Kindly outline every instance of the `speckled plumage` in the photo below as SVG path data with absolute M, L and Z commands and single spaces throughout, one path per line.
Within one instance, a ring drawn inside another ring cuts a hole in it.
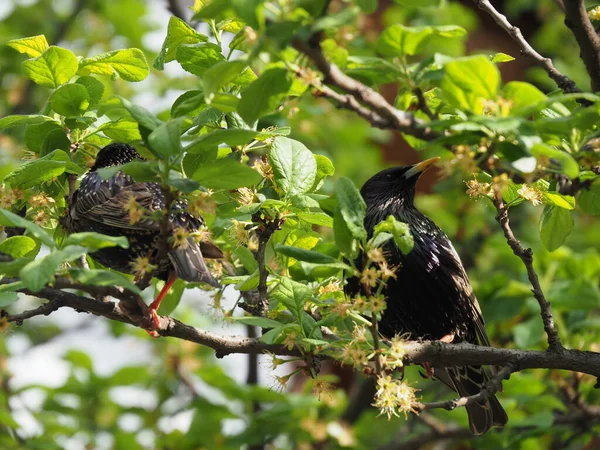
M 136 159 L 142 159 L 135 149 L 127 144 L 113 143 L 103 148 L 98 154 L 94 165 L 81 181 L 79 189 L 75 192 L 67 220 L 67 226 L 70 232 L 92 231 L 114 236 L 126 236 L 129 241 L 129 248 L 112 247 L 99 250 L 89 255 L 107 267 L 126 273 L 132 273 L 132 262 L 139 257 L 149 257 L 152 263 L 158 265 L 157 278 L 166 280 L 173 271 L 181 278 L 187 281 L 204 282 L 214 286 L 219 285 L 209 272 L 204 262 L 203 256 L 217 258 L 222 256 L 220 250 L 210 242 L 197 243 L 189 237 L 187 249 L 170 249 L 167 256 L 160 261 L 156 261 L 159 245 L 160 227 L 158 222 L 146 217 L 132 225 L 125 203 L 133 196 L 140 206 L 150 212 L 159 211 L 165 208 L 165 197 L 158 182 L 136 182 L 128 175 L 120 171 L 108 179 L 102 179 L 96 170 L 103 168 L 125 164 Z M 186 210 L 187 204 L 180 200 L 175 203 L 169 218 L 173 227 L 180 227 L 192 232 L 203 226 L 203 218 L 190 215 Z
M 384 255 L 390 265 L 399 266 L 396 277 L 388 280 L 383 291 L 387 306 L 379 325 L 381 333 L 389 339 L 395 335 L 408 333 L 411 339 L 438 340 L 449 335 L 454 335 L 453 343 L 467 342 L 490 346 L 480 308 L 460 259 L 448 237 L 429 219 L 414 207 L 415 186 L 420 173 L 431 164 L 427 162 L 422 165 L 391 168 L 378 173 L 366 182 L 361 192 L 367 206 L 365 226 L 370 236 L 373 232 L 374 226 L 391 215 L 400 221 L 408 224 L 414 239 L 414 248 L 405 256 L 391 240 L 384 247 Z M 435 376 L 462 396 L 477 394 L 489 378 L 482 366 L 435 368 Z M 476 434 L 486 433 L 492 426 L 503 426 L 507 421 L 507 415 L 494 395 L 481 405 L 476 403 L 467 406 L 471 429 Z M 360 282 L 356 277 L 349 279 L 346 290 L 348 294 L 355 295 L 363 291 Z M 357 260 L 358 269 L 363 266 L 363 254 Z

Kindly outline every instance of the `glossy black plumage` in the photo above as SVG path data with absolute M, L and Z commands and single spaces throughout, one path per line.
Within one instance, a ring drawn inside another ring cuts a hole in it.
M 389 339 L 397 334 L 409 333 L 411 339 L 438 340 L 454 334 L 453 343 L 467 342 L 490 346 L 480 308 L 460 259 L 448 237 L 429 219 L 414 207 L 415 186 L 420 174 L 436 160 L 428 160 L 417 165 L 392 168 L 378 173 L 366 182 L 361 192 L 367 206 L 365 226 L 370 236 L 375 225 L 392 215 L 398 220 L 408 224 L 414 239 L 414 249 L 407 255 L 403 255 L 392 240 L 385 245 L 384 252 L 388 264 L 399 267 L 395 277 L 388 280 L 384 289 L 387 307 L 380 322 L 380 332 Z M 434 372 L 436 377 L 462 396 L 477 394 L 489 378 L 483 366 L 435 368 Z M 471 430 L 475 435 L 484 433 L 494 426 L 503 426 L 507 421 L 507 415 L 494 395 L 483 404 L 473 403 L 467 406 Z M 350 278 L 346 289 L 349 296 L 361 293 L 362 287 L 358 278 Z M 363 264 L 363 254 L 357 260 L 359 270 Z
M 141 157 L 133 147 L 120 143 L 113 143 L 103 148 L 98 154 L 95 164 L 83 178 L 78 189 L 75 193 L 66 223 L 70 232 L 92 231 L 114 236 L 126 236 L 129 241 L 129 248 L 114 247 L 98 250 L 90 255 L 104 266 L 126 273 L 132 273 L 132 262 L 139 257 L 149 257 L 151 263 L 159 266 L 155 276 L 166 281 L 173 273 L 186 281 L 203 282 L 216 287 L 220 286 L 207 269 L 203 257 L 218 258 L 223 255 L 218 248 L 209 242 L 196 243 L 192 238 L 188 238 L 187 248 L 169 249 L 168 256 L 157 262 L 160 227 L 158 222 L 149 218 L 144 218 L 132 224 L 125 204 L 133 197 L 143 209 L 149 212 L 159 211 L 165 208 L 165 197 L 158 182 L 135 182 L 131 177 L 120 171 L 110 178 L 105 180 L 100 177 L 97 170 L 103 168 L 125 164 Z M 203 218 L 193 216 L 186 211 L 187 203 L 177 200 L 169 217 L 172 227 L 180 227 L 190 232 L 198 230 L 203 224 Z

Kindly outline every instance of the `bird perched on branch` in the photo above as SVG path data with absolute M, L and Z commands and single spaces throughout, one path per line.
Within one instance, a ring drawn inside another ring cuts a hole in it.
M 382 248 L 387 264 L 399 267 L 394 278 L 389 278 L 382 290 L 386 300 L 386 309 L 379 324 L 380 333 L 387 338 L 408 333 L 411 339 L 430 340 L 439 340 L 456 343 L 465 342 L 489 346 L 490 342 L 486 334 L 481 310 L 461 261 L 450 240 L 435 224 L 414 206 L 415 186 L 421 174 L 439 158 L 432 158 L 418 164 L 387 169 L 376 174 L 365 183 L 361 190 L 366 206 L 365 227 L 370 237 L 376 225 L 391 215 L 400 221 L 408 224 L 414 240 L 414 247 L 407 255 L 403 254 L 392 240 Z M 490 379 L 483 366 L 456 366 L 443 368 L 434 368 L 434 376 L 462 396 L 477 395 Z M 471 430 L 474 434 L 483 434 L 492 427 L 506 425 L 508 418 L 495 395 L 480 403 L 471 403 L 466 406 Z M 346 290 L 349 295 L 365 294 L 364 288 L 356 276 L 349 280 Z M 357 260 L 357 268 L 361 271 L 365 263 L 363 253 Z
M 74 193 L 66 223 L 69 232 L 80 232 L 91 231 L 113 236 L 124 236 L 128 238 L 129 248 L 111 247 L 98 250 L 90 255 L 93 259 L 110 268 L 126 273 L 140 275 L 145 267 L 155 267 L 155 277 L 165 281 L 163 289 L 149 307 L 155 327 L 160 325 L 157 312 L 160 303 L 178 277 L 191 282 L 203 282 L 218 288 L 219 284 L 211 275 L 203 258 L 219 258 L 223 256 L 221 250 L 208 240 L 197 241 L 193 234 L 203 228 L 204 222 L 202 217 L 195 217 L 186 211 L 187 205 L 184 200 L 177 200 L 172 203 L 166 224 L 161 227 L 161 219 L 152 213 L 165 211 L 168 206 L 161 184 L 157 182 L 137 182 L 121 171 L 104 180 L 98 173 L 99 169 L 116 166 L 143 159 L 132 146 L 121 143 L 112 143 L 101 149 L 97 156 L 95 163 L 82 179 L 78 190 Z M 164 241 L 165 231 L 171 242 L 175 233 L 180 233 L 180 239 L 172 244 Z

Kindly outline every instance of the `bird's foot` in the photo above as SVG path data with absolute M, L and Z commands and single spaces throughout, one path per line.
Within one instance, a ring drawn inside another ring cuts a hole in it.
M 420 372 L 423 377 L 424 378 L 429 379 L 434 377 L 434 367 L 429 362 L 425 362 L 421 364 L 424 369 L 425 369 L 425 373 Z
M 455 333 L 451 333 L 449 334 L 444 336 L 439 339 L 439 341 L 446 343 L 451 343 L 453 342 L 455 337 Z
M 157 330 L 158 328 L 159 330 L 161 325 L 160 321 L 160 317 L 157 312 L 156 309 L 151 308 L 149 309 L 150 319 L 150 327 L 145 329 L 146 332 L 151 336 L 156 338 L 160 337 L 160 335 Z

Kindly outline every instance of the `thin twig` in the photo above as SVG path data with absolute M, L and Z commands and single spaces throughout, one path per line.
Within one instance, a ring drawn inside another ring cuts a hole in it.
M 502 198 L 501 191 L 495 190 L 493 202 L 497 212 L 496 219 L 501 226 L 507 242 L 514 254 L 521 259 L 527 270 L 528 278 L 533 288 L 532 292 L 539 304 L 544 327 L 546 332 L 550 351 L 561 352 L 564 348 L 562 345 L 557 331 L 555 325 L 550 304 L 546 299 L 540 285 L 538 276 L 533 266 L 533 251 L 529 248 L 524 248 L 514 235 L 510 226 L 508 214 L 508 209 Z
M 418 104 L 419 109 L 428 116 L 431 121 L 437 120 L 438 118 L 436 114 L 432 112 L 428 105 L 423 93 L 422 89 L 420 87 L 416 87 L 413 91 L 417 98 Z
M 473 395 L 452 400 L 426 403 L 417 403 L 413 405 L 414 410 L 418 412 L 433 409 L 440 409 L 453 410 L 459 407 L 463 407 L 473 403 L 480 402 L 485 400 L 492 396 L 501 389 L 502 381 L 509 378 L 511 374 L 515 371 L 515 366 L 509 364 L 497 372 L 486 384 L 479 393 Z
M 399 110 L 386 101 L 384 97 L 376 91 L 343 73 L 337 66 L 326 59 L 318 43 L 312 42 L 308 43 L 297 38 L 292 41 L 293 47 L 302 54 L 306 55 L 323 74 L 325 83 L 336 87 L 355 98 L 358 103 L 351 103 L 344 99 L 343 107 L 354 110 L 363 117 L 367 118 L 364 110 L 357 109 L 356 105 L 361 103 L 374 112 L 381 119 L 390 123 L 389 128 L 393 128 L 423 140 L 430 141 L 439 137 L 438 133 L 429 128 L 427 122 L 417 118 L 411 113 Z M 339 95 L 330 97 L 339 103 Z M 373 126 L 380 126 L 382 122 L 378 119 Z M 333 91 L 324 91 L 323 95 L 329 96 Z
M 575 82 L 557 70 L 553 64 L 551 59 L 544 57 L 535 50 L 524 38 L 520 29 L 509 22 L 506 16 L 502 14 L 493 6 L 489 0 L 473 0 L 479 8 L 488 13 L 499 26 L 506 31 L 509 35 L 519 46 L 523 55 L 531 58 L 548 73 L 548 75 L 557 85 L 563 92 L 567 93 L 582 92 L 577 87 Z
M 586 10 L 585 4 L 583 0 L 567 0 L 564 2 L 565 10 L 565 23 L 571 30 L 580 48 L 580 56 L 584 63 L 591 80 L 592 88 L 594 92 L 600 91 L 600 38 L 593 26 Z

